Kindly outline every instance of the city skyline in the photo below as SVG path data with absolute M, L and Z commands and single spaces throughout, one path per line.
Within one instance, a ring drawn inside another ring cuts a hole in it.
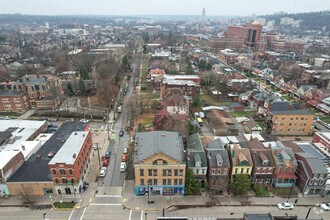
M 185 0 L 178 1 L 170 0 L 165 3 L 159 0 L 152 1 L 148 0 L 133 1 L 129 0 L 124 0 L 119 2 L 100 0 L 96 4 L 86 0 L 76 1 L 78 0 L 66 1 L 62 0 L 56 1 L 26 0 L 15 0 L 7 2 L 5 6 L 0 9 L 0 14 L 9 14 L 16 13 L 36 15 L 201 15 L 203 7 L 207 12 L 206 16 L 245 16 L 253 14 L 261 15 L 270 14 L 281 11 L 292 13 L 306 12 L 328 10 L 330 7 L 330 3 L 325 0 L 316 0 L 312 2 L 305 0 L 280 0 L 270 6 L 270 2 L 259 0 L 244 1 L 240 0 L 235 0 L 228 2 L 221 2 L 213 0 L 199 1 L 189 2 Z

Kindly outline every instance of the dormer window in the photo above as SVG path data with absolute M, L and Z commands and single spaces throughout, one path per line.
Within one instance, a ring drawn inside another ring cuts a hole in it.
M 268 160 L 264 160 L 263 162 L 262 160 L 262 165 L 266 166 L 267 164 L 268 166 L 269 162 Z

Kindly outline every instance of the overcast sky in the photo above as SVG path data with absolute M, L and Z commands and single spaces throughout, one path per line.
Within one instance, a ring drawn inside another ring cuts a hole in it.
M 269 14 L 280 11 L 285 11 L 291 13 L 326 10 L 330 10 L 330 0 L 0 0 L 0 14 L 15 13 L 42 15 L 65 15 L 69 14 L 92 15 L 200 15 L 204 6 L 206 9 L 206 15 L 214 15 L 218 16 L 225 15 L 237 15 L 241 16 L 255 14 Z

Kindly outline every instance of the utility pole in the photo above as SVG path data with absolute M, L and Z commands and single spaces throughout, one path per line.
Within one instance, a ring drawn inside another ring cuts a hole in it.
M 90 97 L 88 97 L 89 107 L 91 118 L 92 122 L 93 120 L 93 118 L 91 108 Z
M 101 167 L 101 165 L 100 156 L 98 143 L 96 144 L 98 156 L 99 166 L 99 170 Z
M 312 208 L 309 208 L 308 212 L 305 218 L 306 219 L 308 219 L 308 217 Z

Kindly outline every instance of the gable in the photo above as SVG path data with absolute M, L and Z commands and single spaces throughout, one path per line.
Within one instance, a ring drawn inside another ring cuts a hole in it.
M 162 161 L 166 161 L 167 165 L 174 165 L 181 164 L 180 162 L 169 156 L 161 152 L 159 152 L 147 158 L 139 163 L 135 163 L 141 165 L 154 165 L 155 161 Z M 162 165 L 164 164 L 160 163 L 157 162 L 157 165 Z

